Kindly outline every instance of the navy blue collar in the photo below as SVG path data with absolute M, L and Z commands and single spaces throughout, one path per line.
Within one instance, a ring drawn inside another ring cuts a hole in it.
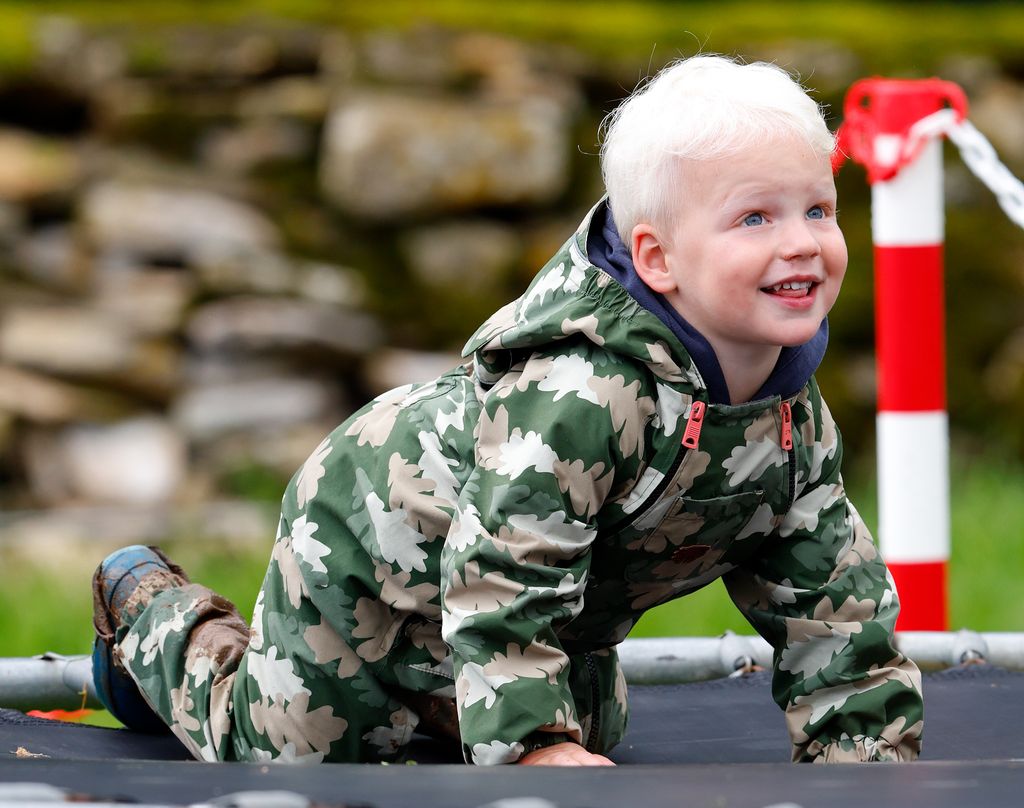
M 693 360 L 706 385 L 711 403 L 732 404 L 717 355 L 705 337 L 682 317 L 664 296 L 651 290 L 636 273 L 629 248 L 621 241 L 606 201 L 596 207 L 588 234 L 587 249 L 589 260 L 619 282 L 640 305 L 657 316 L 677 337 Z M 790 397 L 802 389 L 817 369 L 824 355 L 828 340 L 827 317 L 809 342 L 793 347 L 783 347 L 775 367 L 763 386 L 752 397 L 752 401 L 777 396 Z

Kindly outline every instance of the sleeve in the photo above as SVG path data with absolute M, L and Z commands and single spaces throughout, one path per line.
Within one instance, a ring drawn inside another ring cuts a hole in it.
M 808 478 L 773 536 L 766 541 L 763 554 L 724 578 L 730 595 L 753 626 L 774 648 L 772 696 L 784 711 L 792 740 L 794 761 L 845 762 L 882 760 L 909 761 L 919 755 L 923 721 L 920 672 L 912 661 L 894 649 L 893 636 L 899 605 L 894 583 L 864 523 L 845 494 L 840 473 L 841 439 L 821 399 L 818 419 L 809 419 L 803 448 Z
M 581 353 L 549 356 L 533 355 L 518 373 L 510 373 L 485 396 L 476 439 L 476 466 L 461 494 L 441 562 L 442 636 L 451 649 L 456 677 L 456 698 L 465 760 L 477 764 L 511 763 L 532 749 L 568 740 L 583 744 L 582 730 L 569 685 L 569 662 L 557 631 L 581 612 L 598 512 L 616 481 L 636 474 L 643 451 L 643 424 L 653 413 L 653 401 L 639 394 L 640 381 L 627 385 L 621 375 L 607 376 Z

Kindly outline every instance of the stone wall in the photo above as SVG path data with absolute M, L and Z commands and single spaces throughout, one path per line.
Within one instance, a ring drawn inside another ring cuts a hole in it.
M 38 26 L 38 61 L 29 73 L 0 79 L 0 500 L 8 529 L 26 529 L 25 513 L 56 508 L 67 530 L 121 531 L 140 512 L 139 536 L 188 528 L 174 518 L 199 507 L 216 523 L 210 503 L 257 494 L 272 498 L 322 435 L 373 393 L 447 369 L 479 320 L 518 292 L 601 192 L 595 154 L 597 124 L 637 75 L 566 49 L 528 44 L 492 35 L 427 29 L 363 34 L 283 24 L 212 30 L 175 28 L 142 35 L 127 29 L 86 29 L 67 19 L 47 19 Z M 994 67 L 967 62 L 959 69 L 978 93 L 979 118 L 1000 148 L 1020 150 L 1024 91 Z M 835 106 L 861 68 L 852 53 L 789 44 L 786 63 L 814 60 Z M 1020 331 L 1000 355 L 1003 394 L 1024 397 Z M 840 356 L 852 377 L 871 349 L 862 342 Z

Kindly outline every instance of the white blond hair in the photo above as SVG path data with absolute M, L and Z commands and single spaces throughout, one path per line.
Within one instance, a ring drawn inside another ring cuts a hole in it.
M 664 227 L 677 212 L 679 161 L 706 160 L 729 156 L 773 137 L 795 135 L 804 138 L 816 153 L 831 155 L 836 143 L 819 107 L 791 75 L 777 66 L 762 62 L 746 64 L 721 56 L 701 55 L 671 63 L 648 82 L 640 86 L 606 118 L 602 125 L 601 168 L 613 217 L 623 242 L 628 246 L 634 226 L 642 222 Z

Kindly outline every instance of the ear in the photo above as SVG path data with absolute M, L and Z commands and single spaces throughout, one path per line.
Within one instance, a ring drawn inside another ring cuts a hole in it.
M 676 289 L 676 283 L 669 270 L 667 263 L 666 247 L 654 227 L 645 223 L 634 226 L 631 237 L 632 258 L 637 274 L 646 285 L 654 291 L 663 294 L 670 293 Z

